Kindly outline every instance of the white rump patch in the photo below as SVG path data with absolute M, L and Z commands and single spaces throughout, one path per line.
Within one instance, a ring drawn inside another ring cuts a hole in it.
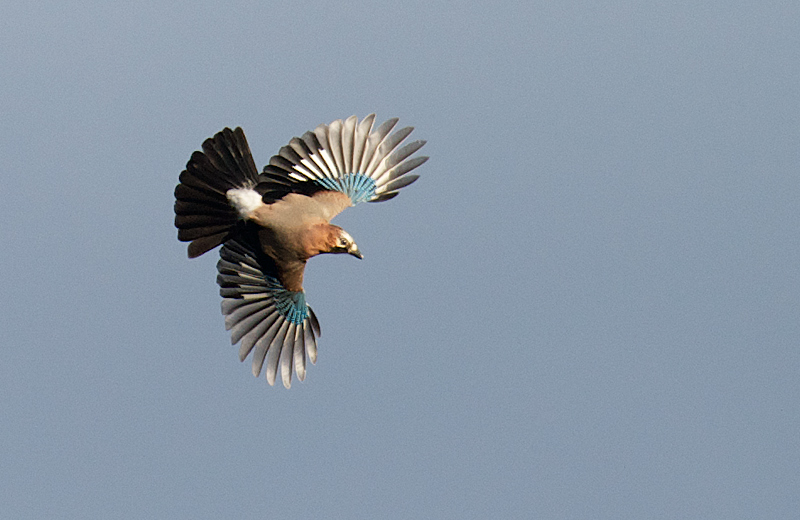
M 252 189 L 248 188 L 237 188 L 235 189 L 231 189 L 226 192 L 227 199 L 236 210 L 240 217 L 244 219 L 249 217 L 251 213 L 261 206 L 263 204 L 262 197 L 259 193 Z

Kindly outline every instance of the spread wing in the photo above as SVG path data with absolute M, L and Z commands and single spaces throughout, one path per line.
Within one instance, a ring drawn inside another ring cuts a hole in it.
M 293 370 L 301 381 L 305 379 L 306 367 L 306 355 L 315 364 L 317 355 L 317 339 L 321 334 L 319 324 L 312 310 L 306 303 L 304 291 L 288 291 L 278 280 L 276 267 L 273 260 L 259 251 L 254 234 L 243 232 L 233 239 L 226 241 L 220 251 L 217 280 L 223 300 L 221 306 L 225 319 L 226 329 L 231 330 L 231 344 L 241 342 L 239 356 L 243 362 L 252 350 L 252 373 L 258 378 L 266 361 L 266 378 L 270 385 L 274 384 L 279 366 L 284 387 L 290 388 Z
M 260 176 L 258 189 L 267 203 L 279 199 L 288 193 L 300 193 L 312 195 L 320 191 L 334 191 L 346 194 L 350 199 L 351 205 L 361 202 L 380 202 L 395 197 L 400 189 L 416 181 L 419 175 L 409 173 L 427 160 L 426 156 L 410 157 L 426 143 L 422 139 L 402 144 L 414 127 L 406 127 L 391 133 L 398 121 L 396 117 L 383 123 L 373 130 L 375 115 L 371 113 L 359 123 L 356 116 L 320 125 L 312 132 L 307 132 L 301 137 L 295 137 L 274 156 L 270 160 Z M 336 213 L 345 208 L 337 208 Z

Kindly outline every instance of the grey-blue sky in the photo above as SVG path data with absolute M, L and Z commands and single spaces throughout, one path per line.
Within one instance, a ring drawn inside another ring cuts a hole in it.
M 436 2 L 264 5 L 258 2 L 198 3 L 5 2 L 0 9 L 0 105 L 4 129 L 0 264 L 7 279 L 0 311 L 5 356 L 0 368 L 0 462 L 9 475 L 0 486 L 0 506 L 10 517 L 349 518 L 787 518 L 799 510 L 800 224 L 798 177 L 800 132 L 800 7 L 794 2 L 573 2 L 466 4 Z M 222 126 L 243 125 L 259 167 L 291 137 L 332 119 L 371 112 L 416 126 L 415 137 L 429 139 L 422 179 L 392 202 L 349 209 L 336 220 L 356 238 L 367 258 L 317 258 L 309 266 L 305 288 L 323 326 L 319 363 L 288 392 L 254 379 L 229 345 L 219 312 L 213 254 L 189 262 L 172 226 L 172 189 L 190 153 Z

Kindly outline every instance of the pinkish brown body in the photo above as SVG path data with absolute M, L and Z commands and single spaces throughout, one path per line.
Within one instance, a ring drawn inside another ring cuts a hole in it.
M 310 197 L 302 194 L 289 194 L 273 204 L 261 204 L 240 212 L 245 219 L 251 220 L 260 226 L 259 235 L 263 252 L 275 260 L 278 269 L 280 282 L 290 291 L 301 291 L 305 264 L 310 257 L 325 253 L 348 253 L 360 258 L 361 254 L 351 236 L 340 227 L 330 224 L 330 220 L 344 209 L 352 205 L 350 198 L 345 194 L 338 192 L 322 191 Z

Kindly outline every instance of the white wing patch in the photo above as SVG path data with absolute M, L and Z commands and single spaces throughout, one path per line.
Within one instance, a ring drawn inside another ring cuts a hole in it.
M 242 219 L 246 219 L 257 209 L 263 204 L 262 197 L 259 193 L 252 189 L 248 188 L 237 188 L 226 191 L 226 196 L 231 205 L 235 208 L 237 212 Z

